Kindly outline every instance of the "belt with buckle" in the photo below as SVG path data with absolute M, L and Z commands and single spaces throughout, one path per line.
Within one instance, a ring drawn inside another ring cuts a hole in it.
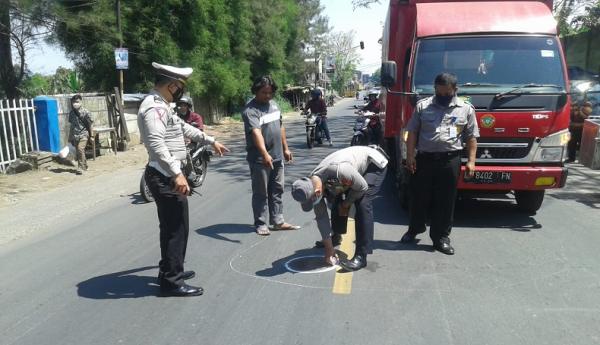
M 460 156 L 461 152 L 462 151 L 456 150 L 455 151 L 439 152 L 418 152 L 418 157 L 437 160 L 448 159 L 454 158 Z

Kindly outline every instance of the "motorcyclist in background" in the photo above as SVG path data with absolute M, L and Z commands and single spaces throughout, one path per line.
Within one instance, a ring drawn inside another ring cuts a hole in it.
M 378 114 L 381 110 L 381 103 L 378 98 L 380 94 L 376 91 L 369 91 L 368 95 L 369 103 L 361 109 L 363 110 L 361 111 L 369 111 Z
M 311 98 L 304 109 L 305 111 L 310 110 L 311 113 L 316 115 L 318 114 L 320 115 L 319 126 L 322 132 L 325 136 L 330 146 L 333 146 L 329 131 L 327 121 L 327 106 L 324 100 L 323 100 L 321 91 L 318 89 L 313 89 L 311 92 Z
M 177 115 L 187 123 L 203 131 L 204 129 L 204 124 L 202 116 L 192 111 L 192 102 L 190 97 L 184 96 L 176 103 L 177 109 Z

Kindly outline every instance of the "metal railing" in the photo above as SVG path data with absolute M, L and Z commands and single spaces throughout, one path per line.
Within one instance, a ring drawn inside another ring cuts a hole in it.
M 35 118 L 35 109 L 32 99 L 20 99 L 16 100 L 0 100 L 0 172 L 5 172 L 9 164 L 14 161 L 22 155 L 29 152 L 39 150 L 38 133 Z

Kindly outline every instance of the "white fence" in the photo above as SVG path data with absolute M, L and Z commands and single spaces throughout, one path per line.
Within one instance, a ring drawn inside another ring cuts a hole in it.
M 22 155 L 29 152 L 39 150 L 38 133 L 35 120 L 35 109 L 32 99 L 22 99 L 18 100 L 0 100 L 0 171 L 5 172 L 8 165 Z

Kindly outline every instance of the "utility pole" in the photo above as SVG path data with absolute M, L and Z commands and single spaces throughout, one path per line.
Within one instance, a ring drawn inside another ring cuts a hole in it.
M 120 0 L 116 0 L 116 17 L 118 33 L 119 41 L 119 48 L 123 48 L 123 39 L 121 21 Z M 123 100 L 124 88 L 124 74 L 123 69 L 119 69 L 119 88 L 121 95 L 121 100 Z

